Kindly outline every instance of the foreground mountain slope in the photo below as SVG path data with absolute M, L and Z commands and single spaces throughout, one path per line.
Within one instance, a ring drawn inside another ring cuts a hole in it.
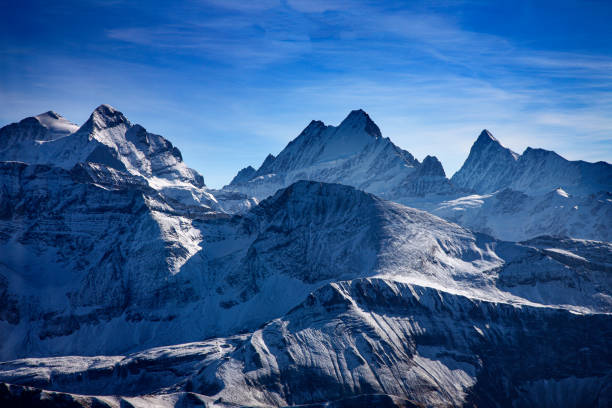
M 223 188 L 227 191 L 237 191 L 261 199 L 268 197 L 278 190 L 302 179 L 345 184 L 388 198 L 398 196 L 422 196 L 426 194 L 442 194 L 454 191 L 437 158 L 428 156 L 422 164 L 408 152 L 399 148 L 387 138 L 383 138 L 379 128 L 363 110 L 354 110 L 337 126 L 329 126 L 320 121 L 313 121 L 276 156 L 270 155 L 266 158 L 260 168 L 256 170 L 249 166 L 239 172 L 229 185 Z
M 471 232 L 427 213 L 396 204 L 347 186 L 301 181 L 277 193 L 243 216 L 228 216 L 171 207 L 156 191 L 140 185 L 113 188 L 58 168 L 41 169 L 17 163 L 8 163 L 15 191 L 1 197 L 3 212 L 0 248 L 5 255 L 1 268 L 4 303 L 0 305 L 0 328 L 6 333 L 1 345 L 2 358 L 48 355 L 124 353 L 148 347 L 191 341 L 251 329 L 285 313 L 315 289 L 329 282 L 374 276 L 431 287 L 477 299 L 523 304 L 549 305 L 589 313 L 612 310 L 609 269 L 611 245 L 593 242 L 557 251 L 567 255 L 563 257 L 549 255 L 562 242 L 552 239 L 546 249 L 530 244 L 505 243 Z
M 27 359 L 0 364 L 0 381 L 33 386 L 66 393 L 94 395 L 109 406 L 119 406 L 121 394 L 123 403 L 171 406 L 278 406 L 322 403 L 326 401 L 344 401 L 343 406 L 427 406 L 431 407 L 474 406 L 506 407 L 523 406 L 557 407 L 606 406 L 612 399 L 611 377 L 612 357 L 608 344 L 612 337 L 612 320 L 609 315 L 580 315 L 560 309 L 510 305 L 477 300 L 430 288 L 382 279 L 357 279 L 327 284 L 309 295 L 306 300 L 284 316 L 251 333 L 238 336 L 144 351 L 133 355 L 112 357 Z M 10 391 L 0 391 L 0 396 L 17 400 L 18 387 Z

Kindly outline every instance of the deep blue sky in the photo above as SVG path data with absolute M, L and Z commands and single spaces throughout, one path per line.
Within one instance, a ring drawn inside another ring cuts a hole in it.
M 52 109 L 80 125 L 101 102 L 111 104 L 136 123 L 167 137 L 182 150 L 186 162 L 203 174 L 208 185 L 218 187 L 228 182 L 238 169 L 250 164 L 258 167 L 268 153 L 276 154 L 314 118 L 337 125 L 351 109 L 363 108 L 376 120 L 384 135 L 422 160 L 427 153 L 439 156 L 449 176 L 460 167 L 479 131 L 487 127 L 502 143 L 520 152 L 527 146 L 548 148 L 570 159 L 612 160 L 612 1 L 476 1 L 442 0 L 425 2 L 318 0 L 246 0 L 150 1 L 146 2 L 87 0 L 44 2 L 4 0 L 0 20 L 0 126 Z

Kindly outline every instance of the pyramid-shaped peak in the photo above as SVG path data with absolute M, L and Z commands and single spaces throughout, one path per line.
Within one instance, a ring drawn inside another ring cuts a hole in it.
M 100 129 L 114 127 L 123 124 L 130 126 L 130 123 L 126 117 L 122 113 L 111 106 L 107 104 L 102 104 L 95 109 L 90 117 L 87 123 L 91 123 L 94 127 Z
M 377 138 L 382 137 L 382 135 L 379 128 L 365 111 L 361 109 L 357 109 L 350 112 L 348 116 L 343 120 L 339 126 L 339 129 L 346 129 L 350 128 L 357 129 L 363 129 L 369 134 Z
M 501 144 L 498 139 L 497 139 L 485 128 L 480 134 L 475 142 L 472 147 L 470 154 L 471 155 L 475 153 L 480 153 L 485 151 L 490 153 L 493 152 L 503 152 L 503 154 L 513 158 L 513 160 L 518 160 L 519 155 Z
M 349 123 L 361 122 L 369 120 L 371 120 L 369 116 L 365 111 L 361 109 L 356 109 L 358 110 L 352 110 L 343 121 L 340 126 L 342 126 L 342 124 Z
M 499 141 L 493 136 L 491 132 L 486 129 L 483 129 L 481 133 L 479 135 L 477 139 L 477 142 L 495 142 L 499 143 Z
M 34 120 L 44 127 L 56 133 L 68 134 L 73 132 L 77 130 L 78 126 L 72 123 L 57 113 L 53 111 L 48 111 L 38 115 L 33 118 L 26 118 L 26 120 Z
M 419 174 L 422 175 L 435 176 L 446 177 L 445 172 L 441 163 L 436 156 L 427 155 L 423 161 L 419 169 Z
M 36 116 L 36 117 L 40 119 L 43 118 L 48 118 L 58 120 L 62 118 L 62 116 L 55 112 L 51 110 L 46 112 Z

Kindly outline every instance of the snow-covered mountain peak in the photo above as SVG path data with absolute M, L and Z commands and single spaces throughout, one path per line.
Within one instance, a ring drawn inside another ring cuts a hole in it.
M 529 147 L 520 155 L 505 147 L 488 132 L 484 130 L 471 148 L 469 156 L 459 171 L 450 180 L 459 187 L 471 190 L 481 194 L 490 194 L 508 187 L 514 190 L 529 194 L 545 194 L 558 187 L 573 195 L 577 194 L 585 195 L 612 190 L 612 166 L 606 162 L 591 163 L 580 161 L 569 161 L 553 151 Z
M 50 117 L 54 119 L 60 119 L 61 117 L 61 115 L 54 111 L 51 110 L 39 115 L 36 116 L 39 117 L 46 116 Z
M 454 190 L 446 178 L 442 165 L 435 157 L 429 157 L 423 165 L 411 154 L 395 145 L 389 138 L 383 138 L 379 128 L 364 110 L 352 110 L 338 126 L 325 125 L 322 121 L 313 121 L 275 157 L 270 154 L 256 173 L 245 169 L 225 189 L 231 191 L 236 191 L 255 197 L 260 200 L 274 194 L 278 189 L 286 187 L 296 181 L 305 179 L 333 183 L 347 184 L 371 193 L 383 195 L 387 199 L 412 196 L 421 196 L 432 193 L 437 194 L 448 193 Z
M 0 160 L 12 160 L 28 162 L 25 158 L 33 153 L 42 144 L 59 139 L 63 138 L 75 132 L 79 127 L 54 112 L 49 111 L 35 116 L 25 118 L 17 123 L 12 123 L 0 129 Z
M 352 131 L 353 133 L 357 133 L 356 131 L 364 130 L 368 134 L 376 138 L 381 138 L 382 136 L 381 132 L 379 128 L 365 111 L 358 109 L 350 112 L 348 116 L 344 119 L 338 127 L 338 132 L 345 131 Z
M 436 156 L 427 155 L 423 161 L 419 169 L 419 174 L 422 175 L 446 177 L 445 172 L 441 163 Z
M 122 113 L 111 106 L 106 104 L 102 104 L 95 109 L 86 123 L 81 127 L 90 130 L 97 130 L 115 127 L 124 124 L 127 128 L 131 126 L 130 122 Z
M 150 133 L 142 126 L 131 123 L 121 112 L 109 105 L 103 104 L 96 108 L 85 123 L 79 128 L 56 113 L 51 111 L 11 124 L 0 129 L 0 161 L 18 161 L 33 165 L 42 164 L 54 166 L 67 170 L 86 163 L 105 168 L 101 174 L 112 175 L 112 178 L 144 178 L 148 185 L 169 199 L 175 200 L 185 205 L 198 207 L 202 205 L 217 208 L 217 202 L 206 189 L 203 177 L 184 163 L 180 151 L 162 136 Z M 112 184 L 125 185 L 118 180 L 106 180 Z
M 57 136 L 70 134 L 78 130 L 78 125 L 75 124 L 69 121 L 57 113 L 53 111 L 49 111 L 44 113 L 37 115 L 33 117 L 35 119 L 44 127 Z M 27 120 L 31 118 L 27 118 L 23 120 Z
M 519 155 L 510 149 L 505 147 L 501 143 L 498 139 L 494 137 L 492 133 L 486 129 L 483 129 L 476 140 L 471 149 L 470 156 L 472 153 L 476 154 L 482 151 L 486 151 L 487 155 L 493 152 L 499 152 L 509 157 L 511 156 L 514 160 L 518 159 Z
M 493 136 L 491 132 L 486 129 L 483 129 L 481 133 L 479 135 L 477 139 L 477 142 L 483 143 L 492 142 L 497 142 L 499 143 L 497 139 Z
M 64 119 L 61 115 L 51 110 L 44 113 L 35 116 L 35 117 L 39 122 L 45 126 L 53 124 L 54 122 L 59 120 Z
M 504 147 L 489 131 L 485 129 L 480 134 L 471 148 L 468 157 L 461 168 L 451 179 L 452 182 L 462 188 L 473 190 L 480 192 L 492 192 L 497 190 L 501 184 L 505 183 L 509 169 L 514 167 L 518 159 L 519 155 L 508 148 Z

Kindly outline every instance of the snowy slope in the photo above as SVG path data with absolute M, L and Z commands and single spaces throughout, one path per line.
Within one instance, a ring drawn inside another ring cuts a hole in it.
M 165 344 L 175 344 L 254 328 L 283 314 L 305 298 L 309 292 L 328 282 L 375 276 L 434 288 L 472 298 L 509 303 L 561 307 L 583 313 L 612 311 L 609 272 L 611 244 L 590 242 L 567 249 L 553 239 L 544 250 L 536 245 L 507 243 L 476 234 L 424 212 L 396 204 L 347 186 L 303 181 L 291 185 L 242 216 L 229 217 L 209 211 L 194 213 L 190 207 L 172 207 L 159 193 L 136 180 L 131 185 L 103 184 L 101 179 L 57 168 L 7 162 L 2 176 L 12 188 L 1 196 L 0 250 L 4 253 L 0 270 L 4 302 L 0 307 L 0 329 L 5 334 L 0 351 L 3 359 L 21 356 L 122 353 Z M 566 257 L 550 256 L 550 248 L 571 254 Z M 576 265 L 575 258 L 584 258 Z
M 537 195 L 528 195 L 523 192 L 507 189 L 491 194 L 479 195 L 475 194 L 432 205 L 429 212 L 476 231 L 483 232 L 507 240 L 519 241 L 543 235 L 562 236 L 612 242 L 612 193 L 606 192 L 584 196 L 572 196 L 560 188 L 545 194 Z
M 24 119 L 18 123 L 14 123 L 6 126 L 0 129 L 0 151 L 4 159 L 15 159 L 20 155 L 27 154 L 26 149 L 31 150 L 37 145 L 66 136 L 78 130 L 78 126 L 70 122 L 56 113 L 50 111 L 42 114 Z
M 0 364 L 0 380 L 17 386 L 0 388 L 0 396 L 17 400 L 23 391 L 19 385 L 27 385 L 74 395 L 30 392 L 37 399 L 45 398 L 57 401 L 61 398 L 91 403 L 93 398 L 78 395 L 97 395 L 95 402 L 117 407 L 121 404 L 171 406 L 288 406 L 338 401 L 338 406 L 418 406 L 439 407 L 462 406 L 526 406 L 555 407 L 606 406 L 611 400 L 612 353 L 608 346 L 612 336 L 612 320 L 609 315 L 574 314 L 561 309 L 510 305 L 477 300 L 426 287 L 381 279 L 357 279 L 325 284 L 284 316 L 244 335 L 147 350 L 126 356 L 70 357 L 23 359 Z
M 303 179 L 346 184 L 388 198 L 403 196 L 422 196 L 428 194 L 441 194 L 454 192 L 437 158 L 428 156 L 422 164 L 408 152 L 399 148 L 388 139 L 383 137 L 378 127 L 363 110 L 354 110 L 337 126 L 329 126 L 320 121 L 313 121 L 276 156 L 269 155 L 255 172 L 250 166 L 240 171 L 228 186 L 223 187 L 227 191 L 238 191 L 258 199 L 263 199 L 273 194 L 279 189 Z

